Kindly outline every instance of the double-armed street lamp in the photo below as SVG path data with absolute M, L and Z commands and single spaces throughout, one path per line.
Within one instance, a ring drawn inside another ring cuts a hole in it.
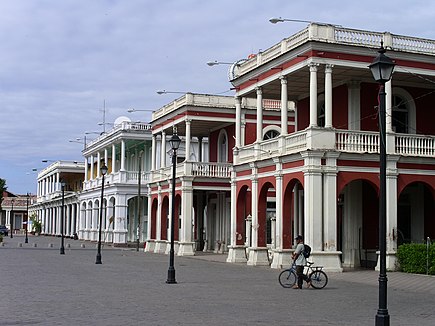
M 168 275 L 166 283 L 173 284 L 177 283 L 175 278 L 174 257 L 174 238 L 175 216 L 175 178 L 176 180 L 177 151 L 180 145 L 181 140 L 177 134 L 176 130 L 174 127 L 173 135 L 169 141 L 171 146 L 172 152 L 172 196 L 171 200 L 172 204 L 171 219 L 170 249 L 169 256 L 169 262 Z
M 104 188 L 104 182 L 105 176 L 108 171 L 108 168 L 104 163 L 102 167 L 101 165 L 100 171 L 102 175 L 101 196 L 100 206 L 99 225 L 99 233 L 97 249 L 96 264 L 102 264 L 101 255 L 101 238 L 102 226 L 103 208 Z
M 61 255 L 65 254 L 64 243 L 64 193 L 66 184 L 64 180 L 61 180 L 62 201 L 61 206 L 61 219 L 60 223 L 61 239 L 60 253 Z
M 381 42 L 381 47 L 378 52 L 380 53 L 369 66 L 375 81 L 380 85 L 379 94 L 379 108 L 380 162 L 380 184 L 379 207 L 379 245 L 380 259 L 379 288 L 379 304 L 375 321 L 375 326 L 385 326 L 390 325 L 390 318 L 387 307 L 387 286 L 386 263 L 386 100 L 385 83 L 391 79 L 395 64 L 390 58 L 385 55 L 386 50 Z
M 11 200 L 11 204 L 10 221 L 10 229 L 11 227 L 10 234 L 10 238 L 13 238 L 13 224 L 14 214 L 13 212 L 14 208 L 14 204 L 15 200 L 13 199 Z

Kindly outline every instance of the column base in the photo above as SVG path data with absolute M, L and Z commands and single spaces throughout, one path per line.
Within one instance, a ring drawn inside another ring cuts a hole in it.
M 155 244 L 154 253 L 160 254 L 164 254 L 166 250 L 166 240 L 155 240 Z
M 387 251 L 386 254 L 386 270 L 389 271 L 397 271 L 399 270 L 399 266 L 397 258 L 396 253 L 395 251 Z M 375 268 L 376 271 L 380 271 L 380 252 L 378 251 L 376 252 L 377 256 L 377 264 Z
M 169 255 L 170 251 L 171 244 L 170 241 L 167 241 L 166 244 L 165 254 L 168 255 Z M 177 255 L 179 249 L 179 245 L 178 241 L 174 241 L 174 254 Z
M 154 252 L 155 248 L 155 240 L 152 240 L 150 239 L 146 241 L 146 245 L 144 251 L 145 252 Z
M 176 250 L 178 256 L 194 256 L 195 254 L 194 247 L 195 249 L 195 243 L 193 242 L 180 242 L 178 247 L 178 251 Z
M 247 265 L 254 266 L 269 266 L 270 264 L 268 254 L 268 248 L 266 247 L 251 247 L 249 251 L 249 258 L 247 262 Z
M 291 267 L 292 264 L 292 260 L 291 256 L 293 251 L 292 249 L 274 249 L 272 252 L 272 261 L 271 268 L 273 268 L 278 269 Z
M 125 231 L 119 231 L 115 230 L 114 232 L 113 230 L 113 241 L 114 245 L 119 244 L 127 244 L 127 232 Z
M 323 266 L 323 270 L 327 272 L 342 272 L 343 270 L 340 257 L 341 253 L 340 251 L 313 251 L 308 259 L 308 261 L 309 261 L 315 262 L 313 266 Z
M 229 250 L 228 255 L 226 262 L 229 263 L 245 263 L 247 262 L 246 251 L 246 247 L 242 245 L 237 245 L 235 246 L 229 246 Z

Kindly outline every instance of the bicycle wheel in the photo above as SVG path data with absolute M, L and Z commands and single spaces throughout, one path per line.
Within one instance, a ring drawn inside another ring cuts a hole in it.
M 327 284 L 328 282 L 328 278 L 325 272 L 321 271 L 322 270 L 319 270 L 315 271 L 310 274 L 310 278 L 312 287 L 316 289 L 320 289 L 324 288 Z
M 292 269 L 286 269 L 279 274 L 279 282 L 283 288 L 289 288 L 291 287 L 295 284 L 297 279 L 295 271 Z

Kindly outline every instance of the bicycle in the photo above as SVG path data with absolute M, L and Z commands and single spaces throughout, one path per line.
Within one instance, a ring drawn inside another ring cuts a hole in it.
M 309 278 L 311 282 L 311 286 L 315 289 L 321 289 L 325 287 L 328 282 L 328 278 L 326 274 L 323 270 L 323 266 L 311 266 L 315 263 L 311 262 L 307 262 L 305 270 L 305 275 Z M 278 279 L 281 286 L 285 288 L 290 288 L 294 286 L 297 281 L 296 265 L 293 263 L 292 267 L 288 269 L 283 270 L 279 275 Z

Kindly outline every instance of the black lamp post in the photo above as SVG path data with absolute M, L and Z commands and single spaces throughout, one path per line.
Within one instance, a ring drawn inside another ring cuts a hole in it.
M 66 184 L 64 180 L 61 180 L 62 201 L 61 206 L 61 221 L 60 225 L 61 231 L 61 239 L 60 254 L 65 254 L 64 243 L 64 194 L 65 186 Z
M 175 190 L 176 168 L 177 161 L 176 159 L 177 155 L 177 151 L 180 145 L 181 141 L 176 132 L 174 127 L 174 133 L 169 141 L 172 149 L 172 197 L 171 202 L 172 200 L 171 224 L 171 240 L 170 247 L 169 260 L 168 277 L 166 283 L 171 284 L 177 283 L 175 278 L 174 257 L 174 229 L 175 225 L 174 221 L 175 215 Z
M 103 207 L 104 187 L 104 182 L 105 176 L 108 171 L 108 170 L 107 166 L 103 164 L 103 165 L 100 169 L 100 171 L 102 175 L 101 198 L 100 205 L 99 228 L 99 234 L 97 250 L 96 263 L 97 264 L 102 264 L 101 255 L 101 231 L 102 227 Z
M 29 195 L 31 194 L 27 193 L 26 209 L 27 213 L 26 211 L 27 216 L 26 216 L 25 233 L 25 243 L 28 243 L 28 229 L 29 213 Z
M 380 83 L 379 98 L 379 112 L 380 156 L 380 185 L 379 208 L 379 240 L 380 262 L 379 285 L 379 304 L 374 325 L 390 325 L 390 318 L 387 307 L 387 286 L 386 263 L 386 103 L 385 83 L 390 80 L 395 66 L 394 62 L 384 54 L 386 52 L 381 42 L 381 47 L 377 56 L 369 67 L 376 82 Z
M 14 217 L 13 213 L 14 207 L 14 201 L 16 200 L 12 199 L 11 201 L 11 205 L 10 220 L 10 229 L 11 227 L 10 234 L 10 238 L 13 238 L 13 221 Z

